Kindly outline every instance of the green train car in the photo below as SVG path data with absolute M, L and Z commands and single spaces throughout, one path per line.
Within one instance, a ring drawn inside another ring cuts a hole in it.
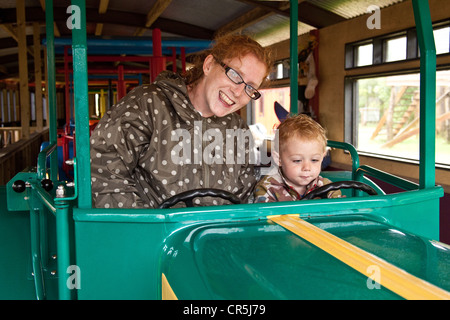
M 240 204 L 224 206 L 157 209 L 96 209 L 91 204 L 88 120 L 86 81 L 86 30 L 73 29 L 73 44 L 76 115 L 76 157 L 71 161 L 74 171 L 74 183 L 56 180 L 56 135 L 38 156 L 37 167 L 19 173 L 5 186 L 0 187 L 0 242 L 1 248 L 0 299 L 151 299 L 210 300 L 306 299 L 450 299 L 450 247 L 439 241 L 439 200 L 444 195 L 443 188 L 434 184 L 434 158 L 425 151 L 421 152 L 421 182 L 417 184 L 368 166 L 360 165 L 358 154 L 352 146 L 344 142 L 328 141 L 330 147 L 346 150 L 352 157 L 352 171 L 327 171 L 322 174 L 337 184 L 346 198 L 260 204 Z M 434 114 L 430 112 L 429 103 L 435 84 L 435 51 L 427 1 L 413 0 L 415 16 L 421 52 L 421 120 L 422 144 L 434 144 Z M 387 194 L 375 183 L 375 179 L 399 188 L 401 192 Z M 48 34 L 53 34 L 51 10 L 46 10 Z M 373 188 L 375 195 L 359 190 L 367 185 Z M 85 12 L 85 1 L 72 1 L 77 5 Z

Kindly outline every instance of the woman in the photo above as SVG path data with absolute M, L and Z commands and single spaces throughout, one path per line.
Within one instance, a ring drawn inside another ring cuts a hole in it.
M 249 155 L 251 135 L 246 124 L 235 112 L 248 104 L 251 99 L 258 99 L 260 95 L 257 89 L 262 86 L 271 70 L 270 53 L 247 35 L 230 35 L 216 39 L 214 46 L 202 55 L 185 77 L 166 71 L 162 72 L 154 83 L 135 88 L 105 114 L 91 136 L 92 187 L 94 207 L 103 208 L 126 208 L 157 207 L 165 200 L 184 191 L 201 188 L 215 188 L 232 192 L 245 202 L 256 183 Z M 194 201 L 203 205 L 226 204 L 225 200 L 218 198 L 208 198 Z

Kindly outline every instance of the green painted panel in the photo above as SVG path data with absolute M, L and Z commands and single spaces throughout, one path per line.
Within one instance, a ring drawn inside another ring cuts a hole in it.
M 361 274 L 325 252 L 279 226 L 261 221 L 249 223 L 211 224 L 184 229 L 173 235 L 167 243 L 162 271 L 166 276 L 172 288 L 179 299 L 397 299 L 401 297 L 382 287 L 377 289 L 366 275 Z M 321 228 L 340 237 L 349 242 L 370 252 L 419 277 L 448 290 L 450 289 L 450 277 L 449 268 L 450 250 L 435 243 L 393 228 L 389 225 L 360 216 L 314 218 L 309 221 Z
M 30 231 L 29 212 L 25 211 L 8 211 L 6 205 L 6 189 L 3 185 L 0 189 L 0 285 L 0 300 L 11 299 L 35 299 L 35 295 L 34 284 L 32 276 L 30 249 Z
M 32 299 L 33 300 L 37 298 L 35 289 L 31 257 L 30 218 L 30 212 L 16 210 L 22 205 L 16 202 L 16 206 L 6 205 L 13 200 L 7 198 L 7 194 L 5 186 L 0 186 L 0 300 L 7 300 L 11 299 L 18 300 Z M 55 234 L 50 232 L 46 234 L 47 246 L 49 254 L 43 264 L 43 273 L 46 292 L 45 296 L 49 299 L 57 299 L 57 292 L 56 283 L 58 276 L 55 272 L 57 259 L 52 258 L 56 252 L 56 243 Z M 54 218 L 47 220 L 47 227 L 41 230 L 41 236 L 44 230 L 54 230 Z M 14 211 L 8 210 L 8 207 L 13 207 Z M 19 201 L 27 203 L 23 198 Z M 14 201 L 18 200 L 13 198 Z
M 76 223 L 77 263 L 81 272 L 81 288 L 77 291 L 78 299 L 156 299 L 158 293 L 157 289 L 159 281 L 157 273 L 164 238 L 159 224 L 102 222 L 98 223 L 93 222 L 83 223 Z

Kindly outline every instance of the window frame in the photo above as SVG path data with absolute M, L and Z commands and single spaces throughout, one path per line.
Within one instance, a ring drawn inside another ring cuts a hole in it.
M 377 65 L 402 62 L 417 59 L 420 57 L 420 53 L 417 36 L 416 28 L 414 27 L 383 35 L 354 42 L 348 43 L 345 46 L 345 70 L 360 68 Z M 390 61 L 386 61 L 386 42 L 404 36 L 406 37 L 406 58 L 402 60 Z M 372 55 L 372 64 L 359 66 L 357 64 L 357 48 L 361 46 L 369 44 L 371 42 L 373 46 Z M 433 31 L 447 27 L 450 27 L 450 19 L 447 19 L 433 24 Z M 438 56 L 443 55 L 450 54 L 450 40 L 449 42 L 449 47 L 447 52 L 438 54 Z M 450 31 L 449 33 L 449 39 L 450 37 Z
M 365 156 L 407 163 L 419 164 L 419 161 L 414 159 L 369 152 L 365 151 L 359 151 L 356 145 L 358 140 L 358 94 L 357 80 L 388 76 L 420 73 L 420 66 L 411 68 L 409 61 L 417 61 L 420 57 L 416 28 L 410 28 L 405 30 L 358 41 L 346 44 L 345 49 L 345 59 L 344 68 L 348 75 L 344 79 L 344 141 L 356 146 L 358 153 Z M 402 60 L 391 61 L 389 62 L 385 61 L 385 42 L 402 36 L 406 36 L 406 58 Z M 372 64 L 358 66 L 356 53 L 359 46 L 365 45 L 373 43 Z M 450 27 L 450 19 L 448 19 L 433 24 L 433 30 Z M 444 70 L 450 70 L 450 65 L 448 64 L 437 65 L 437 71 Z M 446 169 L 450 169 L 450 165 L 436 163 L 436 168 Z M 450 40 L 449 47 L 447 52 L 437 54 L 437 57 L 446 56 L 450 56 Z M 403 63 L 406 68 L 401 68 Z

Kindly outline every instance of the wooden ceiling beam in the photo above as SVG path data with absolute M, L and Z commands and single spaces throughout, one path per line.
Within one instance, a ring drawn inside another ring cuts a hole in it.
M 9 33 L 12 38 L 18 43 L 19 41 L 19 37 L 18 35 L 17 28 L 12 27 L 12 25 L 10 24 L 2 24 L 1 26 L 5 31 Z M 29 47 L 26 48 L 26 49 L 29 55 L 34 56 L 34 54 L 33 50 Z M 26 35 L 25 38 L 26 40 Z
M 156 20 L 165 10 L 170 4 L 173 0 L 157 0 L 157 1 L 153 6 L 151 10 L 147 14 L 145 27 L 149 28 Z
M 229 33 L 235 33 L 240 31 L 264 19 L 273 14 L 271 11 L 264 8 L 257 7 L 242 15 L 236 19 L 228 23 L 220 28 L 216 31 L 216 35 L 221 35 Z
M 346 20 L 345 18 L 339 15 L 315 5 L 305 1 L 299 4 L 298 11 L 299 22 L 300 21 L 316 28 L 321 28 L 329 26 Z
M 216 35 L 220 34 L 233 33 L 238 32 L 248 27 L 261 21 L 274 14 L 279 14 L 285 16 L 289 16 L 289 12 L 290 2 L 285 0 L 281 0 L 275 1 L 271 0 L 265 1 L 243 0 L 237 0 L 239 1 L 256 7 L 236 19 L 226 24 L 216 31 Z M 305 0 L 299 0 L 300 2 Z
M 98 12 L 100 13 L 98 14 L 105 14 L 108 8 L 109 2 L 109 0 L 100 0 Z M 103 23 L 97 23 L 96 25 L 95 34 L 96 36 L 100 36 L 102 33 L 103 27 Z
M 145 27 L 138 28 L 138 29 L 135 33 L 136 36 L 140 36 L 145 32 L 146 28 L 149 28 L 160 16 L 166 9 L 170 4 L 173 0 L 157 0 L 150 10 L 147 14 L 146 18 Z
M 108 10 L 108 14 L 99 14 L 98 9 L 96 8 L 86 8 L 86 15 L 87 23 L 99 23 L 130 26 L 139 27 L 145 26 L 146 20 L 146 15 L 112 10 Z M 200 27 L 190 24 L 176 21 L 159 17 L 153 24 L 153 27 L 161 29 L 161 31 L 180 35 L 191 38 L 206 39 L 211 40 L 214 35 L 214 31 L 206 28 Z M 45 15 L 41 7 L 26 7 L 26 13 L 27 17 L 30 17 L 29 22 L 37 21 L 41 22 L 45 22 Z M 54 22 L 66 26 L 67 14 L 64 7 L 54 7 Z M 0 23 L 15 23 L 15 9 L 3 9 Z
M 106 13 L 107 9 L 108 9 L 109 1 L 110 0 L 100 0 L 99 9 L 99 13 L 102 14 Z
M 298 7 L 298 19 L 302 22 L 316 28 L 321 28 L 327 26 L 347 20 L 341 16 L 304 0 L 300 0 Z M 282 15 L 283 16 L 290 17 L 290 7 L 286 1 L 266 1 L 244 0 L 238 0 L 238 1 L 269 10 L 276 14 Z

